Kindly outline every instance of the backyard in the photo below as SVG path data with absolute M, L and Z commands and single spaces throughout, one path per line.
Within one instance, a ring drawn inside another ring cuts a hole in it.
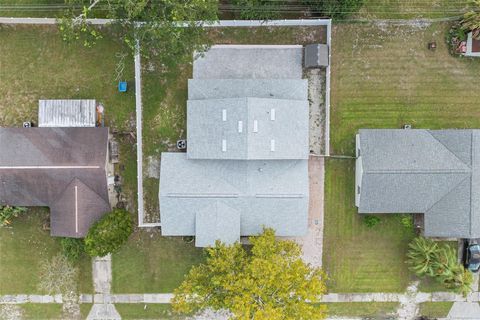
M 332 155 L 354 156 L 354 138 L 358 128 L 399 128 L 404 124 L 411 124 L 413 128 L 478 128 L 480 124 L 478 104 L 479 99 L 476 83 L 480 69 L 480 61 L 469 59 L 455 58 L 449 55 L 444 38 L 449 25 L 445 23 L 427 24 L 412 23 L 400 25 L 372 24 L 340 24 L 333 27 L 332 68 L 331 150 Z M 354 159 L 339 159 L 331 158 L 326 163 L 325 225 L 324 246 L 324 267 L 331 277 L 329 288 L 330 292 L 377 292 L 381 291 L 403 292 L 412 277 L 404 262 L 408 243 L 414 235 L 411 230 L 403 227 L 398 216 L 382 216 L 381 224 L 368 229 L 354 207 Z M 433 40 L 437 41 L 438 48 L 434 51 L 427 50 L 427 43 Z M 422 284 L 422 290 L 428 291 L 435 283 Z

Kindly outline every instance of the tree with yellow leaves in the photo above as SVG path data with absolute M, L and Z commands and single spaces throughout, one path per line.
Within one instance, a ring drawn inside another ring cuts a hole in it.
M 217 241 L 215 246 L 207 249 L 208 258 L 205 263 L 192 268 L 182 284 L 175 291 L 175 296 L 172 301 L 173 309 L 178 313 L 192 313 L 206 309 L 221 310 L 228 310 L 232 315 L 232 319 L 279 320 L 325 319 L 326 313 L 326 307 L 318 303 L 320 296 L 325 293 L 326 289 L 325 283 L 326 275 L 321 269 L 312 267 L 304 262 L 301 258 L 301 250 L 298 244 L 292 241 L 276 241 L 274 229 L 265 229 L 261 235 L 254 237 L 250 237 L 251 248 L 246 248 L 239 243 L 228 246 Z

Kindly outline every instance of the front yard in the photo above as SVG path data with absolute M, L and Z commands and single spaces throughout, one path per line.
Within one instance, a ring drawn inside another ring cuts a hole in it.
M 450 57 L 444 39 L 449 24 L 441 23 L 426 25 L 412 23 L 394 26 L 383 24 L 338 24 L 333 28 L 332 67 L 331 154 L 354 156 L 354 138 L 358 128 L 399 128 L 404 124 L 410 124 L 415 128 L 480 128 L 480 110 L 478 106 L 479 96 L 477 87 L 480 61 Z M 354 205 L 354 159 L 329 159 L 326 164 L 324 267 L 331 277 L 329 288 L 330 292 L 361 291 L 404 291 L 411 277 L 404 262 L 408 243 L 413 237 L 412 232 L 403 227 L 396 216 L 383 217 L 380 224 L 371 229 L 366 228 L 359 216 Z M 434 52 L 427 50 L 427 43 L 435 39 L 439 48 Z M 422 286 L 428 291 L 429 284 Z
M 46 294 L 39 290 L 38 286 L 40 281 L 40 266 L 44 260 L 48 260 L 57 254 L 61 254 L 61 250 L 59 242 L 56 238 L 50 236 L 49 231 L 42 229 L 42 225 L 48 218 L 49 214 L 47 210 L 42 208 L 33 208 L 15 220 L 10 227 L 4 227 L 0 228 L 0 250 L 1 254 L 0 265 L 0 295 L 15 294 Z M 84 256 L 78 263 L 79 270 L 78 287 L 78 291 L 84 293 L 93 293 L 91 262 L 89 258 Z

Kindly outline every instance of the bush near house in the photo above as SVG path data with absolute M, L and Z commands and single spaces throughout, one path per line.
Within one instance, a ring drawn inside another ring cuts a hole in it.
M 64 256 L 71 262 L 77 262 L 80 258 L 85 252 L 85 249 L 84 240 L 80 238 L 81 239 L 75 238 L 61 238 L 60 242 Z
M 101 257 L 116 251 L 126 242 L 133 231 L 133 223 L 131 215 L 129 212 L 123 209 L 115 209 L 106 215 L 91 227 L 85 239 L 85 250 L 91 257 L 99 256 Z
M 380 217 L 372 215 L 365 215 L 363 218 L 363 222 L 364 222 L 366 226 L 370 228 L 373 227 L 379 223 L 380 223 L 381 220 Z
M 21 207 L 4 206 L 0 206 L 0 226 L 6 226 L 10 224 L 11 224 L 12 219 L 18 216 L 18 215 L 27 211 L 27 208 Z

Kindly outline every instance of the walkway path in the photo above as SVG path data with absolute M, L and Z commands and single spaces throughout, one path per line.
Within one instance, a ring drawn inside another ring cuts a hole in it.
M 113 304 L 110 293 L 111 289 L 112 272 L 111 269 L 111 256 L 110 254 L 104 257 L 95 257 L 92 262 L 93 278 L 95 294 L 93 298 L 94 305 L 93 305 L 87 318 L 87 320 L 103 319 L 121 319 L 121 317 Z M 81 296 L 81 302 L 85 297 L 86 296 Z
M 81 294 L 79 298 L 80 303 L 102 303 L 106 300 L 112 303 L 152 303 L 165 304 L 170 303 L 174 293 L 131 294 L 106 294 L 98 293 L 94 295 L 88 294 Z M 331 293 L 323 296 L 321 302 L 327 303 L 348 302 L 401 302 L 406 300 L 408 295 L 400 293 Z M 424 302 L 480 302 L 480 297 L 478 292 L 469 294 L 466 298 L 461 295 L 450 292 L 434 292 L 430 293 L 422 292 L 417 292 L 413 300 L 418 304 Z M 33 303 L 63 303 L 62 296 L 58 295 L 53 296 L 47 295 L 4 295 L 0 297 L 0 304 L 4 303 L 19 304 L 32 302 Z

